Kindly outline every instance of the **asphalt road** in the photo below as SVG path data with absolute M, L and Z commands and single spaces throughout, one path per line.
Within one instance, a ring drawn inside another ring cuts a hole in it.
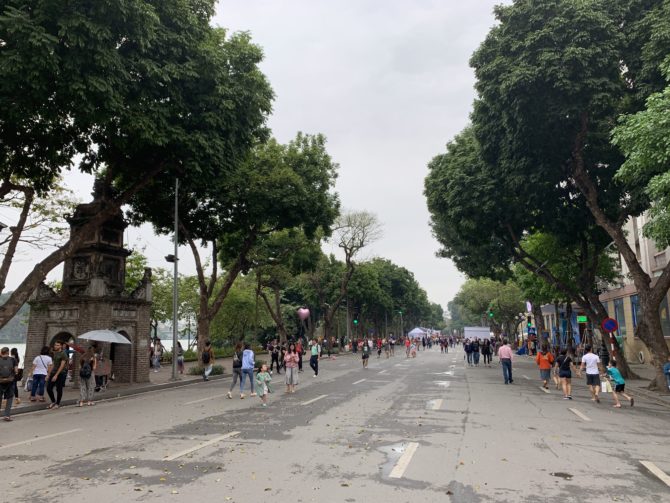
M 369 369 L 363 370 L 356 355 L 322 362 L 320 375 L 314 378 L 306 365 L 297 394 L 285 395 L 282 374 L 265 409 L 257 398 L 226 400 L 229 381 L 217 381 L 98 403 L 95 407 L 67 408 L 18 416 L 14 422 L 0 424 L 1 501 L 41 503 L 62 501 L 95 503 L 140 501 L 323 502 L 597 502 L 604 501 L 651 502 L 670 501 L 670 487 L 661 480 L 670 470 L 670 410 L 640 398 L 634 408 L 614 409 L 608 394 L 599 405 L 590 401 L 583 382 L 575 382 L 574 401 L 564 401 L 558 391 L 542 392 L 535 367 L 528 359 L 516 363 L 514 385 L 503 385 L 500 368 L 465 368 L 461 351 L 442 356 L 437 348 L 409 361 L 402 355 L 386 360 L 372 357 Z

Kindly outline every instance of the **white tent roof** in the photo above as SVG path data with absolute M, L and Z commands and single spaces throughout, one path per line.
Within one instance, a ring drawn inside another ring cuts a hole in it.
M 418 327 L 417 327 L 408 333 L 409 336 L 420 336 L 425 335 L 428 333 L 422 329 Z

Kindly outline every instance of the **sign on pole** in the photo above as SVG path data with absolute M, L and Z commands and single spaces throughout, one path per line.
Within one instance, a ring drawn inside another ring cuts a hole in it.
M 612 318 L 606 318 L 601 324 L 602 329 L 607 333 L 611 333 L 616 331 L 620 328 L 619 327 L 618 321 Z

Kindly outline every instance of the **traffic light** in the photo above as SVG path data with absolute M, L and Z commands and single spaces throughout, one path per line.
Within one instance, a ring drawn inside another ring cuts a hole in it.
M 494 314 L 492 310 L 490 309 L 488 312 L 488 316 L 489 318 L 493 318 L 494 316 Z
M 359 321 L 358 317 L 359 317 L 358 313 L 355 313 L 353 319 L 353 323 L 354 325 L 358 325 Z
M 529 328 L 533 327 L 532 326 L 531 316 L 527 316 L 527 327 Z

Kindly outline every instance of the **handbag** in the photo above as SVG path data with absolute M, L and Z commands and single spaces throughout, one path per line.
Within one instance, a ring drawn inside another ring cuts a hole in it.
M 33 377 L 31 376 L 26 379 L 25 387 L 24 385 L 24 391 L 28 392 L 32 392 Z

